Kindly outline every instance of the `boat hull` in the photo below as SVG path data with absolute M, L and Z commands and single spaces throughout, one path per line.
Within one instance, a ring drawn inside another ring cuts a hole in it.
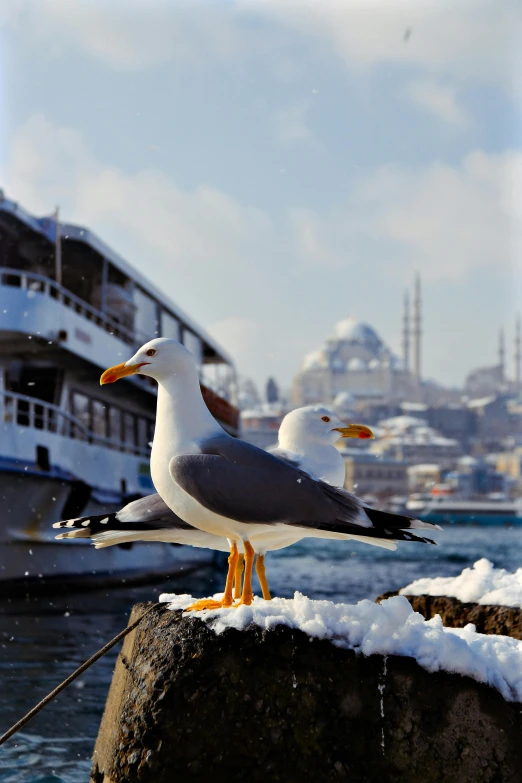
M 420 520 L 444 526 L 451 525 L 469 525 L 492 526 L 518 526 L 522 525 L 522 516 L 494 514 L 458 513 L 447 514 L 445 513 L 430 513 L 426 514 L 418 514 L 416 515 Z
M 88 542 L 84 544 L 75 541 L 37 542 L 12 541 L 1 545 L 0 550 L 1 561 L 0 570 L 0 595 L 12 597 L 16 595 L 52 593 L 85 589 L 89 587 L 120 587 L 124 585 L 150 583 L 168 578 L 175 578 L 206 567 L 217 565 L 216 553 L 210 550 L 160 543 L 135 543 L 129 549 L 117 545 L 97 550 Z
M 89 539 L 56 540 L 52 523 L 62 518 L 61 512 L 70 498 L 71 486 L 69 482 L 42 475 L 0 472 L 0 595 L 10 595 L 85 589 L 94 584 L 100 587 L 151 582 L 177 576 L 215 564 L 224 558 L 212 550 L 155 542 L 125 544 L 95 549 Z M 113 510 L 107 505 L 99 505 L 91 500 L 88 505 L 99 514 Z

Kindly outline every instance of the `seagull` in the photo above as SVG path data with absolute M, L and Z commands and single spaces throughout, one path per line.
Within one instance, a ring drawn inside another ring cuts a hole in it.
M 269 452 L 282 459 L 295 465 L 315 479 L 321 480 L 338 487 L 344 487 L 346 467 L 343 457 L 334 444 L 341 438 L 353 438 L 368 439 L 374 437 L 372 430 L 364 425 L 346 424 L 332 411 L 325 407 L 312 405 L 298 408 L 287 414 L 282 420 L 278 435 L 278 443 L 276 447 L 269 449 Z
M 230 547 L 226 539 L 196 528 L 185 522 L 171 510 L 157 493 L 131 502 L 118 512 L 80 517 L 55 523 L 52 527 L 66 530 L 55 537 L 59 539 L 91 538 L 96 549 L 131 541 L 158 541 L 181 544 L 229 552 Z M 271 450 L 274 455 L 298 467 L 313 478 L 323 480 L 335 486 L 343 486 L 345 478 L 345 464 L 340 452 L 332 445 L 340 438 L 373 438 L 373 433 L 369 427 L 357 424 L 346 424 L 333 412 L 322 406 L 307 406 L 294 410 L 285 416 L 280 427 L 277 446 Z M 268 601 L 271 597 L 264 562 L 265 550 L 257 550 L 256 570 L 264 598 Z M 243 566 L 243 546 L 241 541 L 237 546 L 241 556 L 236 567 L 234 598 L 240 598 L 239 588 Z M 282 540 L 269 548 L 283 548 L 287 544 Z
M 376 521 L 371 520 L 357 499 L 345 491 L 313 478 L 298 467 L 226 433 L 212 416 L 202 398 L 195 358 L 184 346 L 171 338 L 156 338 L 143 346 L 126 362 L 106 370 L 99 381 L 102 385 L 136 373 L 147 375 L 158 382 L 156 424 L 151 456 L 151 474 L 155 489 L 171 510 L 185 522 L 208 533 L 228 539 L 230 546 L 229 566 L 223 599 L 218 602 L 207 599 L 195 603 L 190 610 L 232 606 L 232 586 L 241 542 L 245 553 L 245 573 L 240 605 L 250 605 L 253 599 L 252 574 L 255 552 L 272 548 L 271 544 L 283 541 L 291 543 L 304 537 L 343 538 L 363 537 L 395 549 L 395 540 L 414 540 L 426 543 L 436 543 L 401 528 L 434 527 L 426 523 L 376 510 Z

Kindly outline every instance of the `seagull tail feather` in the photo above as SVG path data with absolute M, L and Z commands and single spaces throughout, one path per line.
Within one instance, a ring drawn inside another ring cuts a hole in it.
M 81 538 L 94 536 L 98 533 L 114 527 L 115 525 L 121 529 L 121 524 L 117 519 L 117 513 L 113 513 L 81 517 L 73 519 L 61 521 L 53 524 L 53 528 L 66 529 L 66 531 L 56 535 L 57 539 Z
M 384 527 L 392 529 L 396 528 L 404 530 L 413 529 L 441 530 L 440 526 L 433 523 L 412 518 L 406 515 L 392 513 L 372 508 L 368 506 L 364 505 L 364 511 L 375 527 Z

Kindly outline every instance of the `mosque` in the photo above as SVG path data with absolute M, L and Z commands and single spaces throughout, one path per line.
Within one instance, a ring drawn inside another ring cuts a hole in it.
M 498 345 L 498 359 L 495 365 L 477 368 L 468 374 L 465 384 L 465 393 L 471 397 L 491 395 L 502 393 L 520 396 L 522 388 L 521 381 L 522 359 L 522 333 L 520 317 L 516 321 L 515 328 L 513 362 L 513 377 L 510 378 L 507 371 L 505 339 L 504 329 L 500 329 Z
M 402 353 L 400 357 L 394 354 L 371 325 L 350 317 L 337 323 L 332 337 L 328 338 L 322 348 L 305 356 L 300 369 L 293 382 L 292 401 L 295 406 L 314 404 L 320 402 L 331 404 L 339 411 L 357 407 L 356 403 L 377 403 L 407 402 L 429 405 L 445 405 L 460 402 L 462 390 L 444 388 L 435 382 L 422 379 L 421 373 L 422 337 L 421 279 L 417 274 L 414 284 L 414 292 L 411 313 L 409 294 L 405 292 L 402 321 Z M 500 333 L 498 363 L 491 367 L 478 368 L 469 374 L 463 391 L 469 397 L 506 393 L 521 394 L 521 324 L 517 320 L 514 344 L 514 377 L 511 381 L 506 378 L 504 334 Z
M 402 338 L 402 357 L 395 356 L 372 326 L 351 317 L 336 324 L 333 336 L 327 339 L 322 348 L 306 355 L 299 372 L 294 380 L 292 393 L 294 405 L 306 405 L 321 401 L 338 404 L 352 399 L 407 399 L 424 402 L 423 386 L 421 378 L 421 281 L 417 275 L 415 286 L 411 318 L 408 292 L 404 299 Z

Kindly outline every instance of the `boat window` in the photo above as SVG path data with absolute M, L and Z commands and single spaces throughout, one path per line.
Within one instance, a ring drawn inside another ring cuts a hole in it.
M 92 400 L 92 430 L 95 435 L 105 438 L 107 437 L 107 409 L 105 404 L 98 400 Z
M 102 277 L 103 259 L 101 255 L 85 242 L 63 237 L 61 242 L 62 252 L 62 283 L 63 287 L 85 302 L 92 303 L 94 293 L 101 284 Z
M 109 437 L 114 440 L 121 442 L 122 440 L 122 428 L 121 411 L 117 408 L 111 406 L 109 409 Z
M 7 368 L 6 385 L 9 390 L 53 404 L 58 404 L 64 372 L 54 367 L 50 367 L 25 364 L 18 360 L 13 360 Z
M 121 325 L 127 330 L 132 331 L 134 324 L 134 317 L 136 306 L 133 300 L 133 283 L 112 266 L 109 263 L 108 270 L 108 278 L 104 287 L 103 280 L 94 288 L 92 303 L 96 308 L 105 312 L 112 320 Z
M 202 343 L 201 339 L 194 334 L 189 330 L 185 328 L 183 331 L 183 337 L 182 341 L 184 346 L 190 351 L 191 351 L 196 358 L 198 364 L 202 364 L 202 356 L 203 352 Z
M 52 278 L 55 269 L 54 252 L 54 244 L 47 238 L 19 227 L 3 213 L 0 217 L 0 267 L 6 267 L 18 270 L 22 270 Z M 20 277 L 13 275 L 6 284 L 20 286 Z
M 125 443 L 135 445 L 136 443 L 136 436 L 135 419 L 133 415 L 127 412 L 124 412 L 123 417 L 123 440 Z
M 137 342 L 144 343 L 158 336 L 159 336 L 158 319 L 158 306 L 155 300 L 138 287 L 136 287 L 134 293 L 134 302 L 136 306 L 135 321 L 135 335 Z
M 179 341 L 180 337 L 180 325 L 178 320 L 164 309 L 161 313 L 161 336 L 175 339 Z
M 78 392 L 73 392 L 72 397 L 71 411 L 73 416 L 88 430 L 90 429 L 90 402 L 87 396 Z M 73 437 L 81 439 L 86 439 L 87 436 L 83 428 L 73 425 Z

